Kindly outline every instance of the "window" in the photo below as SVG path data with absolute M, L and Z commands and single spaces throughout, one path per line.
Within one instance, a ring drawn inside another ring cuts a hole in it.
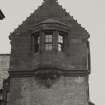
M 52 35 L 45 35 L 45 42 L 48 43 L 52 43 Z
M 53 49 L 53 32 L 49 32 L 45 33 L 45 50 L 49 51 Z
M 3 101 L 3 89 L 0 89 L 0 103 L 2 103 Z M 0 105 L 1 105 L 2 104 L 0 104 Z
M 58 43 L 63 43 L 63 35 L 62 37 L 59 33 L 58 38 Z
M 37 32 L 33 34 L 34 41 L 33 39 L 34 49 L 35 53 L 39 51 L 40 47 L 40 39 L 39 32 Z
M 62 51 L 63 49 L 64 37 L 63 39 L 64 35 L 63 37 L 62 33 L 59 32 L 58 37 L 58 51 Z
M 48 50 L 52 50 L 52 44 L 45 44 L 45 49 Z
M 38 38 L 38 44 L 40 44 L 40 37 L 38 36 L 37 40 Z
M 43 50 L 43 47 L 46 51 L 50 51 L 55 49 L 55 50 L 59 51 L 63 51 L 64 47 L 64 32 L 59 32 L 53 31 L 49 30 L 51 31 L 44 31 L 44 34 L 40 35 L 38 34 L 41 32 L 37 32 L 33 34 L 34 42 L 33 41 L 34 45 L 34 50 L 36 54 L 37 51 L 38 53 L 41 48 L 41 45 Z
M 40 38 L 41 37 L 37 36 L 35 38 L 35 52 L 38 52 L 39 51 L 40 43 Z
M 62 51 L 62 45 L 60 44 L 58 44 L 58 51 Z

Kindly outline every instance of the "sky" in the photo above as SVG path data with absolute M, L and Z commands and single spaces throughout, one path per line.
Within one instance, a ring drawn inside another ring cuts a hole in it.
M 92 102 L 93 102 L 97 105 L 104 105 L 105 103 L 105 93 L 104 95 L 105 89 L 105 81 L 104 83 L 105 75 L 105 65 L 104 67 L 105 61 L 105 20 L 105 0 L 58 0 L 59 2 L 70 14 L 71 15 L 78 21 L 78 23 L 82 24 L 83 28 L 84 26 L 90 34 L 90 38 L 91 56 L 91 74 L 89 77 L 90 91 L 90 95 Z M 43 0 L 0 0 L 0 7 L 5 15 L 6 18 L 4 20 L 0 21 L 0 53 L 10 53 L 10 42 L 8 37 L 10 33 L 22 23 L 22 21 L 26 19 L 26 17 L 30 16 L 30 12 L 31 13 L 40 6 Z

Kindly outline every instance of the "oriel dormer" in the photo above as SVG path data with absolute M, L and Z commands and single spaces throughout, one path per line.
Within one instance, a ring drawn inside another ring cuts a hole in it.
M 43 52 L 48 51 L 52 52 L 56 51 L 60 52 L 64 52 L 64 47 L 66 46 L 65 43 L 67 40 L 65 39 L 67 39 L 70 32 L 70 29 L 71 27 L 57 20 L 53 19 L 49 19 L 45 20 L 41 22 L 37 25 L 35 26 L 35 30 L 32 34 L 33 44 L 34 53 L 37 53 L 42 51 Z

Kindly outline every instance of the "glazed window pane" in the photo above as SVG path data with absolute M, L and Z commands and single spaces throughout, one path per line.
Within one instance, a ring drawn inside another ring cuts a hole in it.
M 52 43 L 52 35 L 45 35 L 45 42 L 47 42 L 48 44 L 48 42 Z
M 53 47 L 52 44 L 45 44 L 45 49 L 48 50 L 52 50 Z

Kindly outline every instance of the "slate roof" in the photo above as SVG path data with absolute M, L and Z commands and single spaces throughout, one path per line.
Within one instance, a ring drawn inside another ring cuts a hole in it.
M 69 26 L 72 26 L 71 30 L 72 36 L 73 37 L 77 36 L 78 37 L 83 38 L 87 38 L 89 37 L 89 33 L 82 27 L 80 26 L 82 25 L 78 24 L 76 20 L 71 16 L 70 15 L 67 11 L 66 13 L 66 10 L 62 8 L 61 4 L 60 6 L 57 0 L 44 0 L 41 6 L 37 9 L 24 21 L 23 22 L 17 29 L 15 29 L 13 33 L 10 34 L 12 35 L 17 33 L 21 33 L 24 32 L 22 33 L 29 31 L 29 29 L 37 24 L 38 24 L 44 21 L 45 23 L 47 21 L 44 20 L 47 20 L 48 23 L 48 20 L 47 19 L 50 19 L 50 20 L 51 22 L 52 20 L 51 21 L 52 18 L 53 19 L 60 22 L 65 24 Z

